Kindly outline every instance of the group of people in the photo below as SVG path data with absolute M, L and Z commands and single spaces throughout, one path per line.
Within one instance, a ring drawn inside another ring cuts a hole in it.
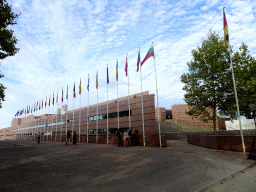
M 74 130 L 72 141 L 73 145 L 76 145 L 77 139 L 77 135 L 75 131 Z M 66 145 L 70 142 L 71 136 L 71 134 L 69 130 L 67 133 L 67 137 L 65 145 Z
M 119 129 L 118 131 L 117 129 L 118 145 L 119 147 L 122 146 L 122 140 L 124 144 L 124 147 L 133 146 L 137 146 L 139 143 L 138 130 L 136 129 L 134 134 L 131 133 L 133 132 L 129 129 L 127 130 L 122 134 Z M 123 139 L 122 137 L 123 134 Z

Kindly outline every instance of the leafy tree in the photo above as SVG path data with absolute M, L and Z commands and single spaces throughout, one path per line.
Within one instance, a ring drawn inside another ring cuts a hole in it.
M 255 106 L 256 102 L 255 98 L 256 94 L 256 61 L 249 53 L 248 47 L 246 44 L 242 43 L 239 51 L 234 53 L 233 59 L 234 72 L 238 98 L 239 104 L 240 114 L 244 116 L 249 119 L 255 118 L 256 114 Z M 227 91 L 227 96 L 226 103 L 224 108 L 220 108 L 220 114 L 229 115 L 232 119 L 237 118 L 238 114 L 237 115 L 237 110 L 234 91 L 234 87 L 230 87 Z
M 9 56 L 14 56 L 19 50 L 19 48 L 16 48 L 15 45 L 17 44 L 17 40 L 13 33 L 13 30 L 9 29 L 6 28 L 10 25 L 18 24 L 13 20 L 19 16 L 18 14 L 14 14 L 11 10 L 11 5 L 10 5 L 5 1 L 7 0 L 0 0 L 0 59 L 3 59 Z M 4 90 L 7 88 L 2 84 L 0 82 L 0 108 L 2 108 L 1 102 L 4 101 L 4 96 L 5 98 Z M 2 74 L 1 77 L 3 77 Z
M 193 59 L 187 63 L 189 73 L 184 73 L 181 77 L 181 82 L 185 84 L 183 88 L 186 92 L 185 96 L 185 100 L 188 105 L 188 109 L 187 114 L 195 118 L 200 117 L 204 121 L 212 120 L 213 122 L 214 134 L 216 134 L 216 121 L 217 117 L 216 114 L 217 110 L 221 107 L 223 109 L 225 105 L 225 101 L 227 98 L 226 90 L 232 85 L 228 80 L 232 79 L 230 71 L 230 60 L 228 48 L 228 44 L 215 33 L 214 32 L 210 32 L 207 39 L 202 42 L 202 46 L 192 51 L 192 55 Z

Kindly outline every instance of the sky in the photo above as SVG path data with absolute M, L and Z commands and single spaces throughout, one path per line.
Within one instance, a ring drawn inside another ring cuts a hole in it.
M 119 61 L 118 97 L 128 96 L 128 79 L 125 75 L 125 63 L 127 54 L 129 73 L 129 94 L 141 93 L 141 86 L 140 73 L 136 72 L 139 47 L 142 61 L 154 41 L 154 47 L 159 106 L 169 109 L 176 104 L 185 104 L 183 86 L 180 79 L 181 75 L 188 72 L 187 62 L 191 61 L 192 57 L 191 51 L 201 45 L 211 30 L 223 37 L 223 7 L 225 7 L 231 45 L 236 52 L 243 41 L 248 46 L 251 55 L 256 57 L 256 0 L 174 0 L 170 1 L 160 0 L 132 0 L 128 1 L 116 0 L 97 0 L 93 1 L 85 0 L 7 0 L 11 5 L 14 13 L 22 13 L 16 20 L 18 24 L 8 27 L 13 30 L 18 42 L 16 46 L 20 51 L 14 56 L 1 60 L 0 70 L 4 76 L 0 80 L 7 88 L 5 92 L 6 97 L 0 112 L 0 129 L 9 127 L 17 111 L 32 105 L 37 102 L 43 102 L 54 94 L 56 100 L 57 90 L 59 98 L 58 107 L 62 105 L 61 99 L 62 86 L 64 91 L 64 104 L 68 104 L 66 98 L 67 83 L 69 92 L 68 108 L 73 110 L 73 87 L 75 82 L 77 96 L 74 100 L 74 109 L 80 108 L 79 82 L 81 77 L 82 90 L 81 97 L 81 107 L 88 106 L 88 94 L 87 90 L 88 74 L 90 75 L 89 105 L 97 104 L 96 73 L 98 69 L 98 103 L 107 101 L 107 90 L 106 69 L 108 63 L 110 82 L 108 86 L 108 100 L 117 99 L 116 62 Z M 154 62 L 154 58 L 150 57 L 143 65 L 141 69 L 142 77 L 142 91 L 147 91 L 151 94 L 156 94 L 156 86 Z M 54 108 L 47 106 L 46 113 L 58 110 L 55 103 Z

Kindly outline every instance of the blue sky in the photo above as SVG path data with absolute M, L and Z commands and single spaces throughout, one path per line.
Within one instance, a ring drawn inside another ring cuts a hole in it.
M 74 108 L 79 108 L 80 102 L 78 91 L 79 80 L 82 79 L 82 107 L 87 106 L 88 96 L 86 88 L 89 74 L 90 74 L 90 105 L 97 103 L 97 92 L 95 87 L 96 71 L 99 70 L 99 102 L 107 101 L 106 74 L 106 64 L 108 64 L 110 80 L 109 89 L 109 100 L 117 98 L 117 89 L 115 77 L 116 58 L 119 63 L 119 79 L 118 86 L 119 97 L 128 95 L 127 78 L 124 71 L 126 55 L 128 53 L 128 59 L 130 82 L 130 95 L 141 92 L 140 74 L 136 72 L 136 63 L 139 47 L 141 51 L 141 58 L 143 59 L 151 45 L 154 41 L 155 57 L 159 95 L 159 105 L 168 109 L 175 104 L 184 104 L 183 98 L 185 93 L 182 89 L 183 85 L 180 81 L 180 76 L 187 71 L 187 63 L 192 59 L 191 51 L 201 44 L 202 40 L 206 38 L 210 30 L 214 31 L 223 37 L 223 17 L 222 8 L 225 6 L 231 44 L 236 52 L 243 41 L 248 46 L 251 54 L 256 58 L 256 2 L 252 0 L 207 0 L 155 1 L 139 0 L 123 1 L 119 0 L 113 1 L 50 0 L 8 0 L 15 13 L 23 13 L 17 20 L 17 25 L 11 26 L 18 40 L 17 47 L 21 49 L 16 55 L 1 61 L 1 70 L 5 77 L 0 79 L 6 87 L 6 99 L 0 112 L 0 128 L 5 128 L 11 126 L 11 121 L 17 111 L 48 97 L 54 93 L 56 100 L 56 93 L 59 89 L 59 108 L 61 104 L 61 89 L 64 88 L 64 97 L 66 93 L 66 86 L 69 85 L 69 109 L 73 109 L 72 91 L 74 82 L 76 82 L 76 91 L 77 97 L 74 102 Z M 149 91 L 156 94 L 155 81 L 154 60 L 152 56 L 142 67 L 143 91 Z M 56 103 L 53 110 L 56 111 Z M 50 110 L 52 113 L 52 104 Z M 49 109 L 47 105 L 47 113 Z

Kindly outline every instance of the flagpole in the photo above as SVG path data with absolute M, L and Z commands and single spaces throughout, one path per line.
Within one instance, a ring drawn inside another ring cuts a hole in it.
M 52 119 L 51 132 L 51 142 L 52 140 L 53 131 L 52 133 L 53 126 L 53 121 L 54 107 L 54 93 L 53 95 L 53 104 L 52 109 L 53 107 L 52 112 Z
M 232 60 L 231 49 L 230 45 L 229 43 L 230 56 L 232 71 L 232 76 L 234 88 L 236 101 L 237 109 L 238 116 L 239 120 L 240 131 L 242 144 L 244 154 L 245 152 L 246 154 L 245 147 L 243 134 L 242 127 L 240 113 L 238 100 L 236 86 L 234 73 L 233 68 Z
M 118 120 L 118 131 L 119 129 L 119 104 L 118 91 L 118 65 L 117 66 L 117 106 Z M 117 59 L 117 64 L 118 64 L 118 60 Z
M 57 91 L 57 96 L 56 100 L 57 106 L 56 121 L 56 129 L 55 138 L 55 142 L 57 142 L 57 123 L 58 109 L 58 89 Z
M 142 78 L 141 67 L 141 63 L 140 66 L 140 71 L 141 85 L 141 95 L 142 109 L 142 116 L 143 130 L 143 144 L 145 148 L 145 143 L 146 145 L 145 140 L 145 135 L 144 120 L 144 111 L 143 102 L 142 87 Z
M 74 93 L 75 93 L 73 89 L 73 115 L 72 128 L 72 143 L 73 141 L 73 136 L 74 132 L 73 134 L 74 130 Z M 74 89 L 75 87 L 75 80 L 74 82 Z
M 108 67 L 108 63 L 107 65 L 107 145 L 109 143 L 108 138 L 109 137 L 108 134 L 108 88 L 109 80 Z
M 66 97 L 67 101 L 66 114 L 66 144 L 67 142 L 67 116 L 68 102 L 68 83 L 67 85 L 67 90 Z
M 88 142 L 88 133 L 89 119 L 89 73 L 88 76 L 88 83 L 87 87 L 88 93 L 88 99 L 87 112 L 87 144 Z
M 230 56 L 231 66 L 232 72 L 232 76 L 234 88 L 236 102 L 237 108 L 238 117 L 239 121 L 240 130 L 242 145 L 244 154 L 245 153 L 246 153 L 244 141 L 242 127 L 240 113 L 238 100 L 236 86 L 234 73 L 232 59 L 231 48 L 230 41 L 228 41 L 229 50 Z M 225 9 L 225 7 L 223 7 L 223 12 Z M 225 28 L 224 30 L 224 36 L 225 34 Z M 224 39 L 225 41 L 225 36 Z
M 45 141 L 45 133 L 46 121 L 45 123 L 46 119 L 46 103 L 45 104 L 45 112 L 44 125 L 44 134 L 43 141 Z M 47 95 L 46 97 L 46 101 L 45 102 L 47 102 Z
M 129 110 L 129 130 L 131 130 L 131 126 L 130 113 L 130 100 L 129 87 L 129 71 L 128 62 L 128 58 L 127 59 L 127 68 L 128 82 L 128 96 Z M 128 57 L 128 53 L 127 56 Z
M 97 116 L 96 129 L 96 142 L 98 145 L 98 85 L 97 87 Z M 98 69 L 97 71 L 97 84 L 98 82 Z
M 48 118 L 47 131 L 47 142 L 48 140 L 48 135 L 49 125 L 49 121 L 50 107 L 50 94 L 49 96 L 49 110 L 47 120 Z
M 156 70 L 155 57 L 155 53 L 154 55 L 154 62 L 155 74 L 156 88 L 157 103 L 158 113 L 158 121 L 159 135 L 160 149 L 162 146 L 161 140 L 161 136 L 160 121 L 160 110 L 159 105 L 158 94 L 157 81 Z M 154 45 L 153 47 L 153 52 L 154 50 Z M 151 43 L 154 44 L 154 42 Z
M 60 139 L 60 143 L 62 140 L 62 117 L 63 103 L 63 86 L 62 88 L 62 100 L 61 113 L 61 128 Z
M 80 84 L 79 88 L 80 98 L 80 105 L 79 118 L 79 145 L 80 143 L 80 127 L 81 113 L 81 77 L 80 80 Z

